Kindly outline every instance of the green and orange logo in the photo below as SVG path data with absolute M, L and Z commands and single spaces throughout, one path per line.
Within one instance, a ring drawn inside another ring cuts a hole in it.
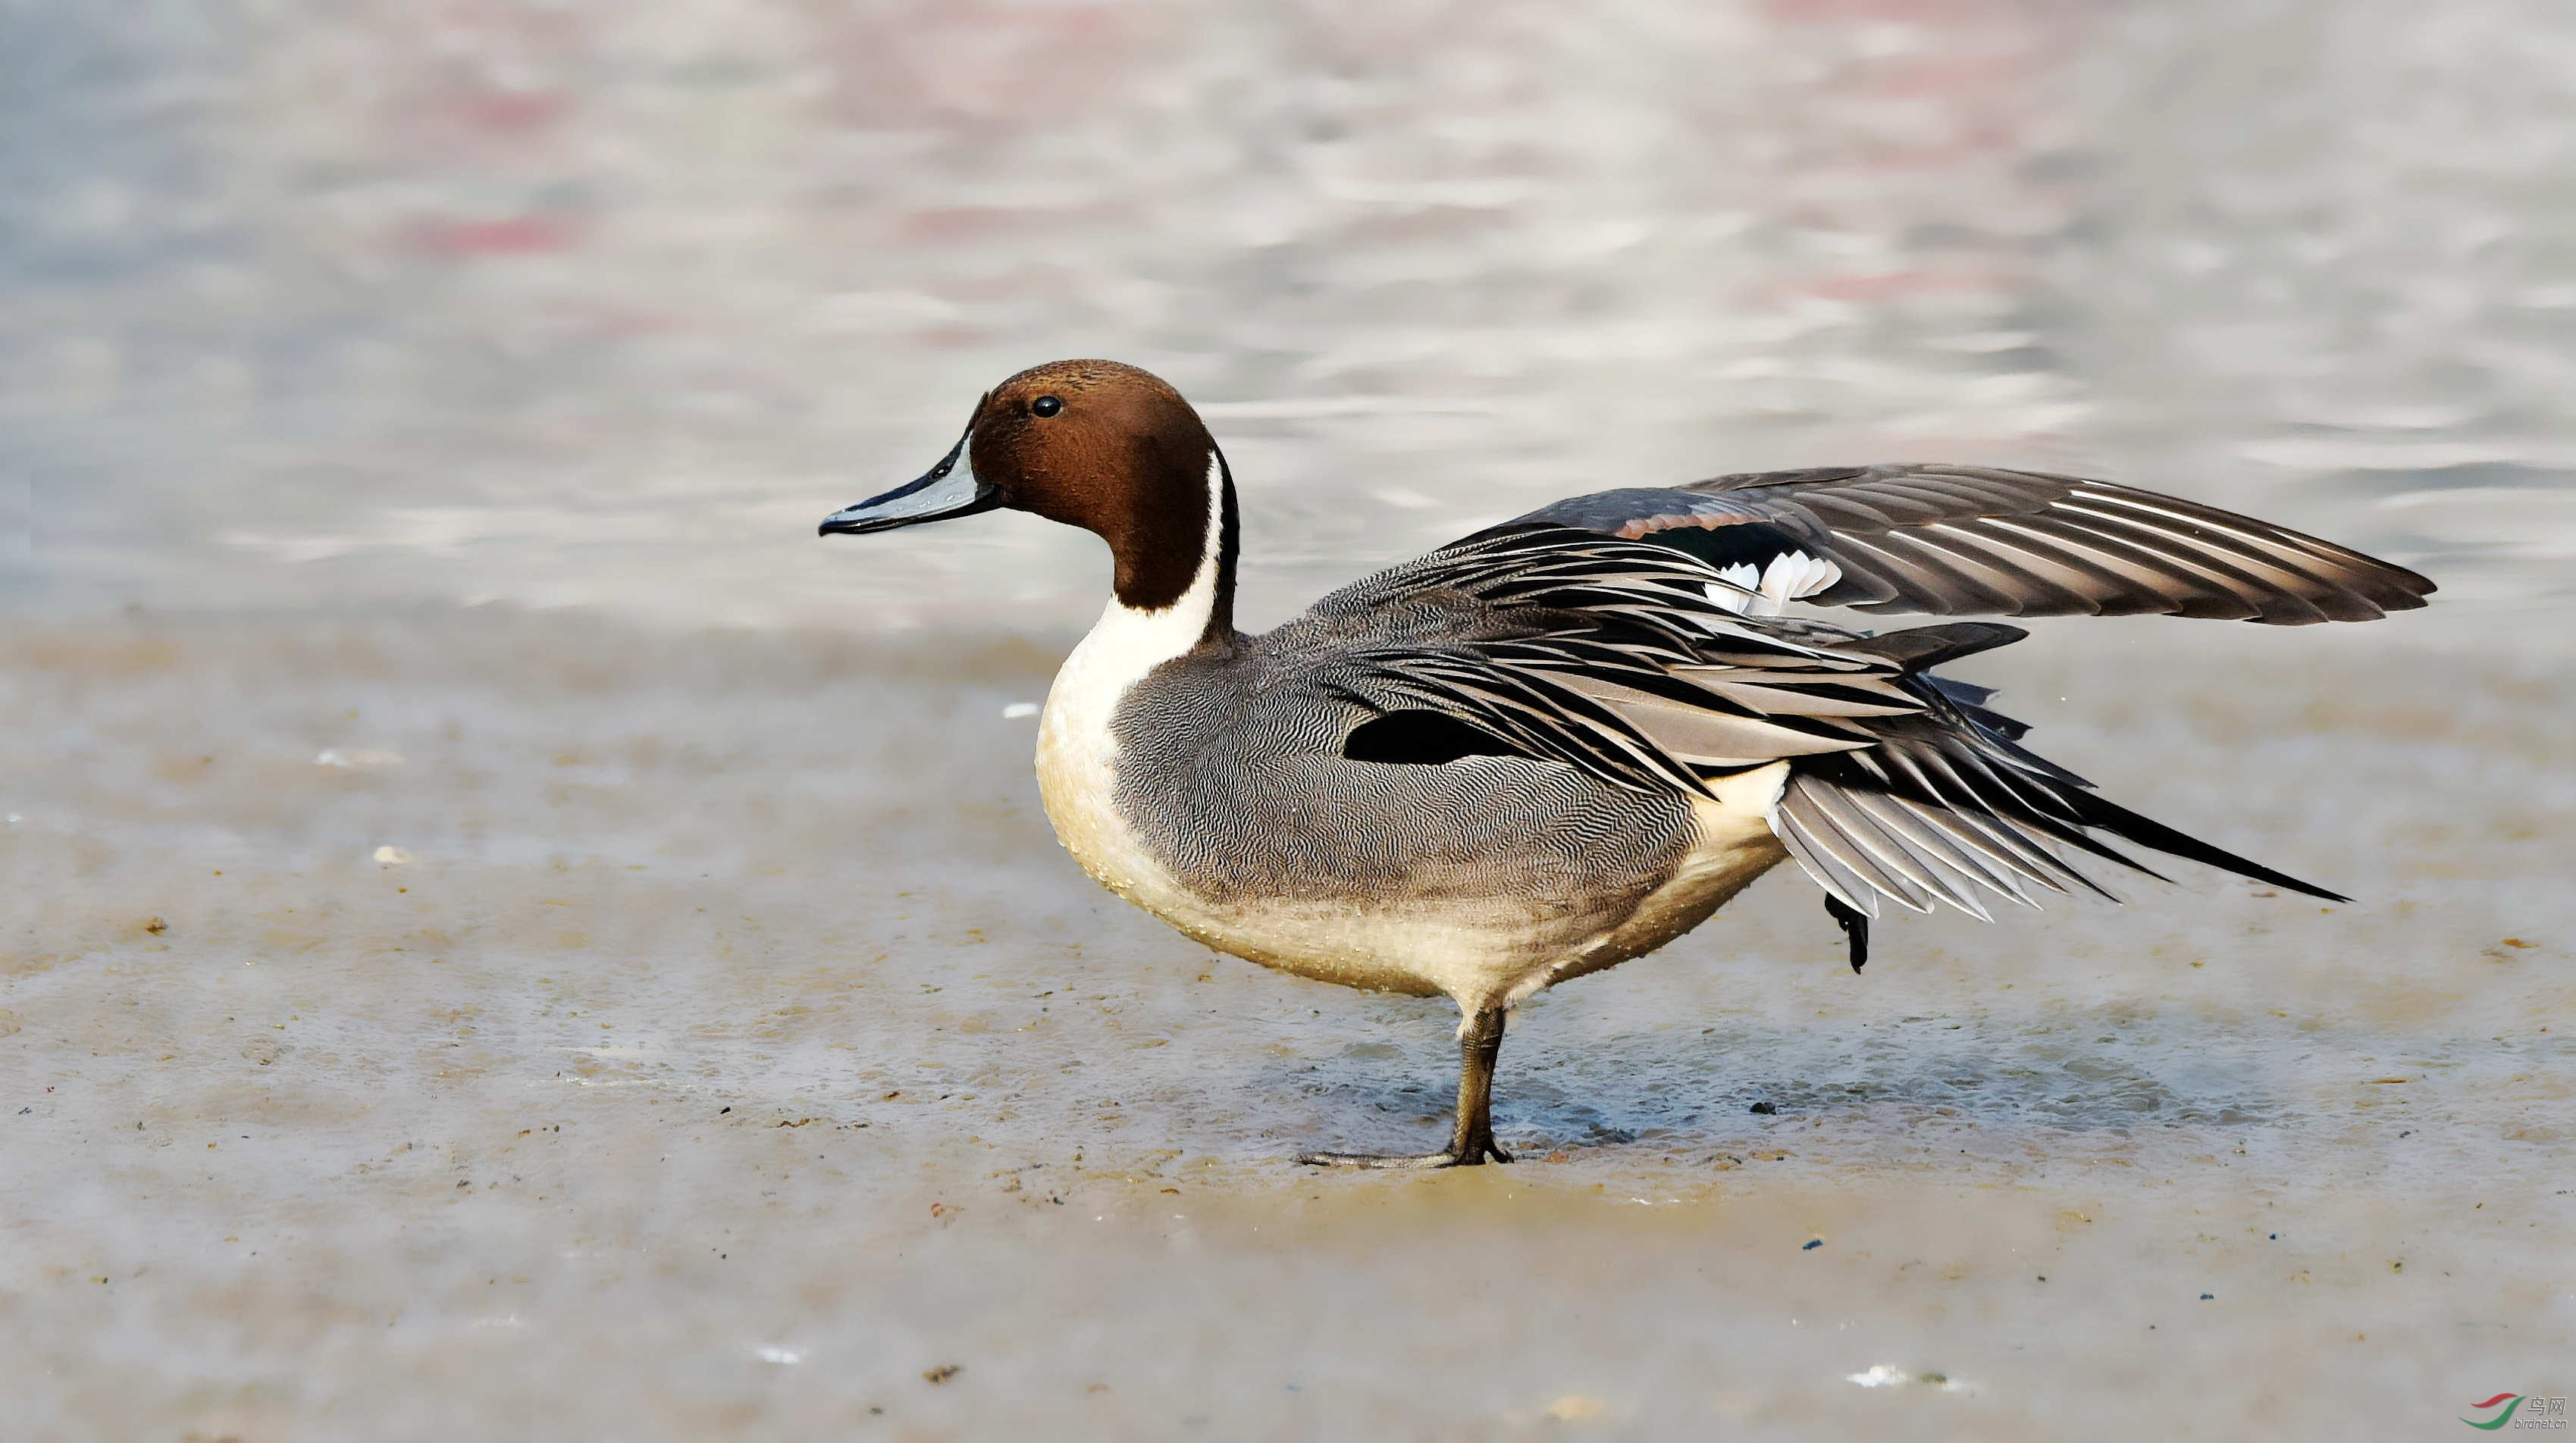
M 2498 1431 L 2509 1427 L 2516 1431 L 2532 1430 L 2565 1432 L 2571 1430 L 2568 1397 L 2500 1393 L 2485 1401 L 2471 1406 L 2474 1412 L 2497 1410 L 2494 1417 L 2484 1421 L 2462 1417 L 2463 1424 L 2485 1431 Z
M 2524 1400 L 2525 1395 L 2500 1393 L 2489 1399 L 2472 1405 L 2472 1412 L 2481 1412 L 2501 1406 L 2501 1410 L 2491 1420 L 2481 1421 L 2470 1418 L 2461 1418 L 2462 1422 L 2481 1430 L 2499 1430 L 2506 1427 Z

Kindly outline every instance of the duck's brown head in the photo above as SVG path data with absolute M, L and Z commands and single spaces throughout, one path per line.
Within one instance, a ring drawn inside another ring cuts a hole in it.
M 1108 542 L 1116 561 L 1116 595 L 1124 606 L 1151 611 L 1173 605 L 1188 591 L 1204 565 L 1219 565 L 1219 590 L 1229 593 L 1234 545 L 1232 489 L 1214 440 L 1196 412 L 1170 385 L 1142 370 L 1107 360 L 1072 360 L 1035 367 L 1008 378 L 981 400 L 957 445 L 929 473 L 902 487 L 836 512 L 821 524 L 820 534 L 863 534 L 1008 507 L 1092 531 Z

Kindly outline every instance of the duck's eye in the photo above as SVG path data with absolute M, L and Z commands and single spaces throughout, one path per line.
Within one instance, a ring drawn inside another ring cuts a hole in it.
M 1042 418 L 1050 418 L 1060 413 L 1063 408 L 1062 400 L 1053 395 L 1044 395 L 1033 401 L 1030 408 L 1033 415 Z

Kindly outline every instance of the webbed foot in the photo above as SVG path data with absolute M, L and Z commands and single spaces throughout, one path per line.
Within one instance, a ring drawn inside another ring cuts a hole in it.
M 1498 1145 L 1491 1130 L 1491 1082 L 1505 1026 L 1504 1008 L 1495 1004 L 1473 1011 L 1461 1031 L 1461 1077 L 1451 1144 L 1440 1152 L 1418 1155 L 1322 1152 L 1305 1153 L 1296 1160 L 1302 1165 L 1362 1169 L 1431 1169 L 1513 1162 L 1513 1156 Z
M 1322 1151 L 1303 1154 L 1297 1160 L 1301 1165 L 1359 1169 L 1405 1169 L 1422 1170 L 1481 1165 L 1487 1161 L 1509 1164 L 1515 1159 L 1488 1136 L 1479 1143 L 1420 1155 L 1329 1152 Z

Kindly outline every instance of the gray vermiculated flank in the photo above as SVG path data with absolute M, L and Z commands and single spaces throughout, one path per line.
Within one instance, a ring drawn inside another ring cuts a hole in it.
M 1463 596 L 1415 594 L 1351 616 L 1315 614 L 1243 643 L 1230 655 L 1186 657 L 1160 668 L 1132 689 L 1113 722 L 1120 749 L 1118 801 L 1123 817 L 1174 875 L 1205 895 L 1290 898 L 1374 908 L 1396 903 L 1495 898 L 1568 923 L 1614 926 L 1673 871 L 1689 838 L 1689 805 L 1681 791 L 1616 785 L 1558 757 L 1480 754 L 1439 766 L 1362 762 L 1341 755 L 1346 733 L 1382 712 L 1412 705 L 1372 686 L 1359 653 L 1417 643 L 1471 657 L 1474 637 L 1499 629 Z

